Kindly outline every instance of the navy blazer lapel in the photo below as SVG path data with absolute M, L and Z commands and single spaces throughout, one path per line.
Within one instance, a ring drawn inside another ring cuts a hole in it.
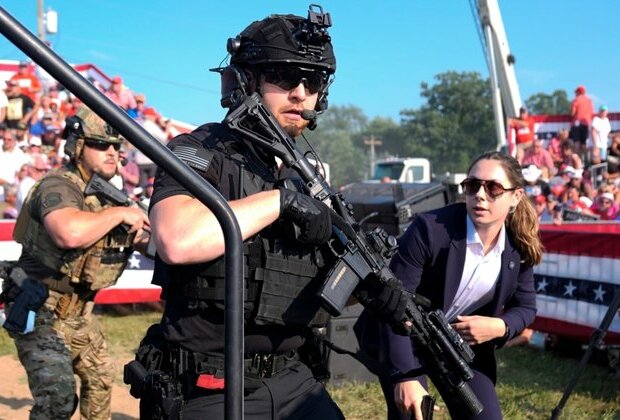
M 454 299 L 460 283 L 463 272 L 465 260 L 467 243 L 466 232 L 466 221 L 464 216 L 455 224 L 458 226 L 455 230 L 455 235 L 450 235 L 452 238 L 446 264 L 446 279 L 444 291 L 443 310 L 446 313 Z
M 493 301 L 495 305 L 493 309 L 493 313 L 499 313 L 505 300 L 506 290 L 517 280 L 520 267 L 520 255 L 514 247 L 509 239 L 508 231 L 506 233 L 505 248 L 501 258 L 502 259 L 499 279 L 496 288 Z

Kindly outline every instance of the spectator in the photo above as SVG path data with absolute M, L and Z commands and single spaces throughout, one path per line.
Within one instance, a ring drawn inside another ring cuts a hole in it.
M 136 94 L 135 97 L 136 107 L 128 110 L 128 114 L 133 118 L 138 120 L 142 120 L 143 118 L 143 112 L 146 106 L 146 98 L 144 94 Z
M 37 103 L 28 96 L 23 94 L 19 86 L 15 81 L 9 80 L 7 83 L 7 89 L 6 93 L 8 100 L 6 123 L 7 127 L 14 129 L 20 122 L 28 125 L 33 114 L 33 113 L 37 111 Z
M 608 138 L 611 131 L 611 126 L 608 117 L 608 109 L 606 105 L 600 107 L 598 115 L 595 116 L 592 121 L 592 156 L 593 160 L 598 157 L 602 161 L 607 161 Z
M 106 90 L 104 87 L 98 80 L 93 77 L 89 77 L 88 80 L 91 84 L 101 92 L 105 94 Z
M 44 131 L 41 137 L 42 145 L 45 150 L 58 149 L 61 138 L 61 134 L 62 130 L 61 127 L 53 124 L 49 124 L 45 126 Z
M 562 152 L 561 150 L 563 142 L 569 139 L 569 133 L 568 129 L 562 129 L 558 132 L 557 136 L 553 136 L 547 145 L 547 149 L 549 152 L 556 168 L 559 170 L 563 160 L 562 157 Z
M 610 174 L 613 172 L 618 173 L 620 169 L 620 131 L 612 134 L 611 138 L 611 142 L 607 158 L 608 170 Z
M 7 115 L 8 99 L 6 94 L 4 90 L 0 90 L 0 124 L 5 124 L 6 116 Z
M 61 124 L 60 117 L 60 112 L 56 102 L 52 101 L 51 97 L 43 95 L 40 100 L 38 110 L 33 116 L 31 121 L 31 125 L 35 124 L 39 120 L 43 118 L 43 116 L 48 115 L 52 117 L 54 124 Z
M 535 164 L 542 172 L 542 179 L 547 180 L 556 173 L 555 166 L 549 152 L 543 147 L 540 139 L 535 138 L 532 142 L 532 144 L 525 152 L 521 163 L 523 166 Z
M 591 200 L 589 198 L 582 195 L 581 194 L 578 187 L 569 184 L 567 188 L 562 201 L 568 209 L 575 211 L 579 213 L 588 214 L 592 214 L 594 213 L 590 210 Z M 584 197 L 588 200 L 583 200 Z M 589 205 L 587 201 L 590 202 Z
M 158 118 L 158 122 L 163 131 L 164 131 L 167 141 L 169 141 L 182 133 L 173 125 L 171 119 L 166 119 L 162 117 Z
M 51 168 L 47 156 L 42 154 L 33 154 L 31 157 L 31 161 L 25 165 L 27 169 L 27 174 L 19 183 L 16 198 L 16 207 L 19 212 L 28 194 L 28 193 L 34 184 L 44 176 Z
M 603 192 L 596 196 L 594 202 L 590 208 L 593 214 L 599 215 L 600 220 L 616 220 L 620 214 L 620 206 L 614 199 L 614 195 L 610 192 Z
M 66 117 L 75 115 L 76 113 L 82 105 L 83 104 L 80 99 L 76 96 L 72 94 L 70 94 L 67 101 L 65 103 L 62 112 Z
M 111 84 L 109 88 L 105 93 L 107 97 L 111 99 L 114 103 L 126 111 L 136 108 L 136 102 L 133 95 L 131 91 L 123 86 L 123 82 L 121 77 L 117 76 L 112 79 Z
M 596 195 L 596 191 L 593 186 L 589 173 L 587 169 L 575 169 L 570 175 L 569 185 L 574 186 L 579 190 L 581 196 L 586 197 L 591 200 Z
M 53 84 L 55 85 L 50 86 L 47 96 L 49 97 L 51 102 L 56 106 L 57 111 L 61 114 L 64 112 L 64 108 L 65 106 L 66 100 L 61 97 L 57 84 Z M 59 120 L 63 121 L 62 114 Z
M 42 152 L 42 142 L 40 138 L 41 137 L 31 136 L 29 140 L 29 144 L 27 149 L 27 153 L 31 155 L 33 155 L 38 154 Z
M 18 147 L 23 150 L 25 150 L 29 147 L 31 137 L 26 124 L 20 122 L 17 126 L 13 131 Z
M 146 184 L 142 193 L 139 198 L 140 202 L 147 207 L 149 206 L 150 202 L 150 200 L 153 194 L 154 184 L 154 178 L 149 178 Z
M 525 182 L 524 189 L 526 196 L 533 197 L 541 195 L 546 196 L 551 193 L 550 188 L 548 183 L 541 178 L 542 170 L 535 165 L 532 164 L 527 167 L 522 169 L 522 174 L 524 178 Z
M 123 182 L 123 187 L 129 196 L 134 196 L 134 190 L 139 186 L 140 176 L 140 171 L 138 166 L 135 161 L 135 154 L 132 149 L 130 152 L 126 139 L 124 140 L 120 152 L 120 159 L 119 174 L 121 175 Z
M 3 195 L 2 202 L 0 205 L 0 210 L 2 213 L 2 219 L 16 219 L 19 213 L 16 207 L 16 197 L 17 187 L 13 184 L 6 184 L 2 186 Z
M 561 149 L 562 153 L 562 163 L 561 168 L 564 168 L 568 166 L 576 169 L 580 169 L 584 166 L 580 157 L 574 150 L 574 143 L 570 138 L 562 143 Z
M 145 130 L 154 137 L 154 138 L 162 143 L 166 143 L 166 135 L 157 123 L 157 120 L 160 116 L 154 108 L 150 107 L 143 110 L 143 120 L 141 123 Z M 145 155 L 141 151 L 136 150 L 135 160 L 140 170 L 140 186 L 144 187 L 148 179 L 155 176 L 157 166 Z
M 509 130 L 514 130 L 516 134 L 516 158 L 520 163 L 526 150 L 531 147 L 534 136 L 534 119 L 529 114 L 527 108 L 521 107 L 519 111 L 519 118 L 508 118 L 508 124 Z
M 39 119 L 32 123 L 30 127 L 30 134 L 40 137 L 45 133 L 47 127 L 55 125 L 59 125 L 53 113 L 48 112 L 43 114 L 42 118 Z
M 17 73 L 14 74 L 9 80 L 16 83 L 20 88 L 21 93 L 29 97 L 34 102 L 36 102 L 41 92 L 41 85 L 37 76 L 31 72 L 30 67 L 28 62 L 20 62 Z
M 5 130 L 3 137 L 2 151 L 0 153 L 0 185 L 11 184 L 15 183 L 16 174 L 24 163 L 28 162 L 29 158 L 22 150 L 18 148 L 14 132 L 11 130 Z
M 590 133 L 589 134 L 590 127 L 594 113 L 594 109 L 592 101 L 586 94 L 586 90 L 584 86 L 580 85 L 575 89 L 575 97 L 571 104 L 571 121 L 572 125 L 570 133 L 570 137 L 575 143 L 575 152 L 580 155 L 585 152 L 586 143 Z
M 541 195 L 530 196 L 530 199 L 536 211 L 538 218 L 539 222 L 552 222 L 556 224 L 561 220 L 561 212 L 555 209 L 557 202 L 554 200 L 548 200 L 546 195 L 540 194 Z

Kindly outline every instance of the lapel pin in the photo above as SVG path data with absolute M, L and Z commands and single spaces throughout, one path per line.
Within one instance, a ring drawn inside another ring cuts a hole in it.
M 513 268 L 514 270 L 515 265 L 514 261 L 510 261 L 508 265 L 508 268 L 512 270 Z

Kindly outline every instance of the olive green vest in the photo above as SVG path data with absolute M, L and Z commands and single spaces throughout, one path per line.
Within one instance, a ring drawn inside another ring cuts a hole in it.
M 135 234 L 129 234 L 120 227 L 116 227 L 94 244 L 86 248 L 80 249 L 60 249 L 54 242 L 46 230 L 41 220 L 33 217 L 30 210 L 30 202 L 40 185 L 40 180 L 31 189 L 24 203 L 23 209 L 18 216 L 13 236 L 15 241 L 22 244 L 23 250 L 27 252 L 44 266 L 62 275 L 63 282 L 75 286 L 79 284 L 93 291 L 112 285 L 117 281 L 124 269 L 133 250 L 131 245 Z M 51 172 L 46 177 L 55 177 L 67 180 L 77 185 L 80 191 L 85 191 L 86 184 L 78 174 L 65 167 Z M 111 206 L 102 204 L 95 195 L 86 197 L 84 202 L 85 206 L 84 211 L 99 212 Z

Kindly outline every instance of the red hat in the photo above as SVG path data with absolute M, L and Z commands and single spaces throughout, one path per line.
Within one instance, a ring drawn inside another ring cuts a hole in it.
M 583 94 L 587 91 L 586 90 L 585 86 L 581 85 L 580 85 L 576 88 L 575 92 L 578 94 Z
M 148 116 L 153 116 L 158 118 L 160 116 L 157 112 L 153 107 L 149 107 L 143 110 L 143 115 Z
M 120 76 L 116 76 L 112 79 L 112 83 L 122 84 L 123 82 L 122 78 Z

